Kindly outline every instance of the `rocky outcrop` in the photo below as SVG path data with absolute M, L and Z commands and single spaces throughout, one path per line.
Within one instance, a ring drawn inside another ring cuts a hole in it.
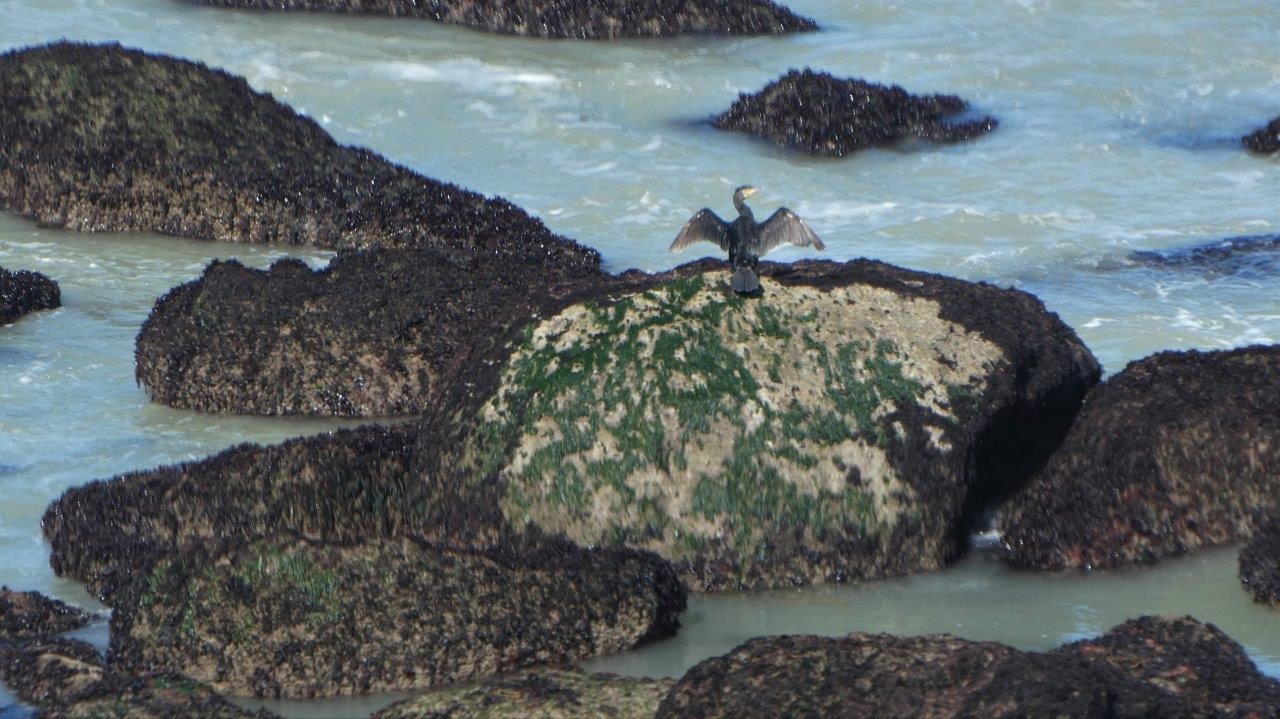
M 975 510 L 1025 476 L 1062 435 L 1087 387 L 1097 380 L 1098 365 L 1071 330 L 1030 295 L 862 261 L 762 266 L 764 297 L 748 301 L 725 290 L 725 273 L 704 262 L 640 283 L 648 289 L 601 292 L 543 316 L 488 353 L 469 358 L 467 382 L 449 383 L 448 393 L 424 419 L 414 463 L 429 483 L 479 497 L 461 506 L 497 506 L 507 525 L 562 535 L 588 546 L 630 546 L 654 551 L 676 563 L 689 585 L 703 590 L 776 586 L 894 575 L 940 568 L 961 551 Z
M 1044 654 L 1021 652 L 1000 644 L 968 641 L 944 635 L 903 638 L 886 635 L 853 634 L 842 638 L 790 636 L 753 639 L 724 656 L 706 660 L 687 672 L 661 704 L 657 717 L 863 716 L 929 718 L 1059 716 L 1084 717 L 1214 717 L 1273 716 L 1280 703 L 1280 683 L 1261 674 L 1236 643 L 1216 628 L 1193 620 L 1143 617 L 1118 626 L 1099 639 L 1080 642 Z
M 373 426 L 293 440 L 266 448 L 252 443 L 229 449 L 205 460 L 129 474 L 72 488 L 50 505 L 43 519 L 43 530 L 52 547 L 51 565 L 59 575 L 74 577 L 109 604 L 117 604 L 116 595 L 160 558 L 198 552 L 213 554 L 260 539 L 276 531 L 291 531 L 318 542 L 353 543 L 374 536 L 389 536 L 425 526 L 430 488 L 409 478 L 410 456 L 417 430 L 411 424 L 388 427 Z
M 650 719 L 675 680 L 622 677 L 605 674 L 589 674 L 568 668 L 532 671 L 501 677 L 479 684 L 432 691 L 390 706 L 374 715 L 374 719 Z
M 364 417 L 419 414 L 444 377 L 467 373 L 459 363 L 471 346 L 505 330 L 502 324 L 516 309 L 529 307 L 534 295 L 551 298 L 577 284 L 605 282 L 605 276 L 592 267 L 547 269 L 540 265 L 491 261 L 430 250 L 375 250 L 340 254 L 327 268 L 315 272 L 296 259 L 280 260 L 268 271 L 249 269 L 234 261 L 212 263 L 201 278 L 175 288 L 158 301 L 137 338 L 136 377 L 156 401 L 179 408 L 270 415 L 321 415 Z
M 244 79 L 192 62 L 111 45 L 59 43 L 0 54 L 0 58 L 0 206 L 51 226 L 90 231 L 150 231 L 202 239 L 318 245 L 324 247 L 432 247 L 519 264 L 559 267 L 596 267 L 599 255 L 550 233 L 541 222 L 502 199 L 492 199 L 418 175 L 367 150 L 340 146 L 317 124 L 267 95 L 253 91 Z
M 1249 538 L 1258 525 L 1258 512 L 1276 508 L 1280 460 L 1280 346 L 1257 346 L 1228 351 L 1160 353 L 1133 363 L 1090 393 L 1068 436 L 1040 473 L 1003 507 L 999 523 L 1006 559 L 1017 566 L 1050 569 L 1104 567 L 1151 561 L 1201 547 Z
M 747 133 L 769 140 L 781 146 L 819 155 L 844 156 L 868 147 L 893 144 L 908 138 L 917 138 L 942 143 L 952 143 L 971 139 L 992 131 L 999 124 L 993 116 L 965 119 L 968 103 L 954 95 L 915 96 L 896 85 L 886 86 L 855 78 L 839 79 L 826 72 L 791 70 L 755 93 L 741 95 L 728 110 L 714 119 L 714 125 L 721 129 Z
M 56 282 L 44 275 L 33 271 L 10 271 L 0 266 L 0 326 L 12 323 L 28 313 L 39 310 L 61 307 L 60 289 Z
M 1254 596 L 1256 600 L 1280 609 L 1280 521 L 1273 517 L 1242 549 L 1239 556 L 1239 575 L 1242 583 Z
M 316 545 L 296 537 L 276 535 L 215 558 L 180 556 L 157 563 L 133 596 L 112 614 L 112 662 L 130 670 L 159 669 L 179 670 L 226 693 L 276 697 L 310 697 L 420 688 L 474 680 L 536 664 L 560 663 L 627 649 L 674 632 L 685 595 L 669 565 L 650 554 L 624 550 L 591 551 L 556 542 L 506 547 L 489 553 L 451 553 L 408 538 L 375 540 L 352 545 Z
M 1144 250 L 1130 253 L 1129 260 L 1138 264 L 1152 267 L 1182 270 L 1197 270 L 1215 274 L 1227 274 L 1246 277 L 1269 278 L 1280 273 L 1280 233 L 1232 237 L 1184 248 L 1165 250 Z
M 600 39 L 663 36 L 694 33 L 742 35 L 776 34 L 817 29 L 816 23 L 769 0 L 452 0 L 234 0 L 194 0 L 199 4 L 268 10 L 311 10 L 418 18 L 459 25 L 496 33 L 551 38 Z
M 80 609 L 33 591 L 21 592 L 0 586 L 0 641 L 54 635 L 82 627 L 92 621 L 93 615 Z
M 209 688 L 178 674 L 149 674 L 141 678 L 126 676 L 105 666 L 96 649 L 84 641 L 63 639 L 44 639 L 14 644 L 0 642 L 0 680 L 23 701 L 38 707 L 41 717 L 155 719 L 174 717 L 199 717 L 213 719 L 265 718 L 274 716 L 264 711 L 254 713 L 243 710 L 212 692 Z
M 1267 154 L 1280 152 L 1280 117 L 1276 117 L 1266 125 L 1243 137 L 1242 142 L 1246 149 L 1256 153 Z

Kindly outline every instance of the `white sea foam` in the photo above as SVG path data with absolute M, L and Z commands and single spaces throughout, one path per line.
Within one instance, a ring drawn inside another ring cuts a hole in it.
M 401 81 L 428 83 L 448 83 L 483 92 L 501 96 L 510 95 L 522 87 L 543 90 L 556 89 L 562 81 L 553 74 L 486 63 L 473 58 L 460 58 L 429 63 L 425 62 L 395 61 L 378 63 L 377 68 L 384 75 Z

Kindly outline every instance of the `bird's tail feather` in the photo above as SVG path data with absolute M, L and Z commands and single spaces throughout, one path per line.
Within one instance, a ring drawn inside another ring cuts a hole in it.
M 759 291 L 761 287 L 757 276 L 753 270 L 747 267 L 739 267 L 734 269 L 731 281 L 731 287 L 735 292 L 742 293 L 753 293 Z

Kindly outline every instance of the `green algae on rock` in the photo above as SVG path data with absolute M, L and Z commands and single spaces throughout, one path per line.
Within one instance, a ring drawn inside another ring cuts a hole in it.
M 317 123 L 265 94 L 253 91 L 244 79 L 198 63 L 121 47 L 60 42 L 45 46 L 11 50 L 0 58 L 0 207 L 33 218 L 44 225 L 90 231 L 149 231 L 201 239 L 308 244 L 325 247 L 438 247 L 548 266 L 597 266 L 599 254 L 555 235 L 516 206 L 418 175 L 369 151 L 338 145 Z
M 1256 601 L 1268 604 L 1276 608 L 1280 608 L 1280 517 L 1272 517 L 1241 550 L 1239 557 L 1239 576 L 1244 587 L 1254 595 Z
M 675 562 L 692 587 L 709 590 L 774 586 L 892 575 L 940 568 L 960 551 L 971 512 L 1023 471 L 1020 464 L 1055 440 L 1098 368 L 1074 334 L 1027 295 L 866 262 L 763 266 L 764 297 L 748 301 L 723 290 L 724 276 L 697 264 L 662 276 L 638 292 L 607 294 L 569 306 L 526 328 L 489 376 L 473 375 L 471 396 L 455 403 L 419 441 L 417 462 L 425 472 L 453 472 L 463 484 L 495 494 L 508 523 L 564 536 L 583 544 L 647 548 Z M 1018 431 L 1037 439 L 1001 449 L 1004 458 L 981 454 L 978 444 Z
M 570 669 L 542 669 L 500 677 L 478 684 L 435 690 L 393 705 L 375 714 L 373 719 L 650 719 L 675 680 L 625 677 L 606 674 L 590 674 Z
M 1079 642 L 1045 653 L 1023 652 L 993 642 L 974 642 L 946 635 L 902 637 L 856 633 L 839 638 L 800 635 L 752 639 L 724 656 L 711 658 L 690 669 L 674 686 L 656 714 L 663 719 L 727 717 L 831 716 L 939 719 L 1060 716 L 1081 717 L 1213 717 L 1272 716 L 1280 702 L 1280 683 L 1260 673 L 1235 642 L 1215 627 L 1189 618 L 1142 617 L 1115 627 L 1100 638 Z
M 592 267 L 549 268 L 525 263 L 481 261 L 436 250 L 381 249 L 342 253 L 325 268 L 314 271 L 297 259 L 280 260 L 267 271 L 249 269 L 235 261 L 211 263 L 200 278 L 175 288 L 159 300 L 137 336 L 136 376 L 154 400 L 169 406 L 203 411 L 269 415 L 314 415 L 362 417 L 419 415 L 446 376 L 457 371 L 458 359 L 495 330 L 495 324 L 535 293 L 554 295 L 561 284 L 604 282 L 605 275 Z
M 227 693 L 273 697 L 314 697 L 431 687 L 482 678 L 536 664 L 561 663 L 625 649 L 672 632 L 685 595 L 669 565 L 651 554 L 625 550 L 586 550 L 562 544 L 512 552 L 468 553 L 442 551 L 412 539 L 381 539 L 346 545 L 318 545 L 286 535 L 276 535 L 215 557 L 179 556 L 156 563 L 145 582 L 135 586 L 135 596 L 113 613 L 111 654 L 115 665 L 130 669 L 155 668 L 177 670 Z
M 10 271 L 0 266 L 0 326 L 12 323 L 28 313 L 39 310 L 56 308 L 61 306 L 60 288 L 56 282 L 43 274 L 31 271 Z
M 1053 569 L 1110 567 L 1174 556 L 1202 547 L 1250 538 L 1263 515 L 1280 507 L 1280 366 L 1280 346 L 1255 346 L 1227 351 L 1162 352 L 1134 362 L 1091 392 L 1064 442 L 1038 474 L 1002 508 L 999 522 L 1006 559 L 1016 566 Z
M 496 2 L 481 0 L 254 0 L 193 0 L 199 4 L 267 10 L 304 10 L 355 13 L 426 19 L 504 34 L 552 38 L 600 39 L 665 36 L 694 33 L 737 35 L 775 34 L 817 29 L 815 23 L 770 0 L 500 0 Z

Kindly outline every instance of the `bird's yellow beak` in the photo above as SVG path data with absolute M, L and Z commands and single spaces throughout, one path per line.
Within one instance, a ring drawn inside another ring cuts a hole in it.
M 749 197 L 757 193 L 757 188 L 753 187 L 747 187 L 742 191 L 742 195 L 744 198 Z

